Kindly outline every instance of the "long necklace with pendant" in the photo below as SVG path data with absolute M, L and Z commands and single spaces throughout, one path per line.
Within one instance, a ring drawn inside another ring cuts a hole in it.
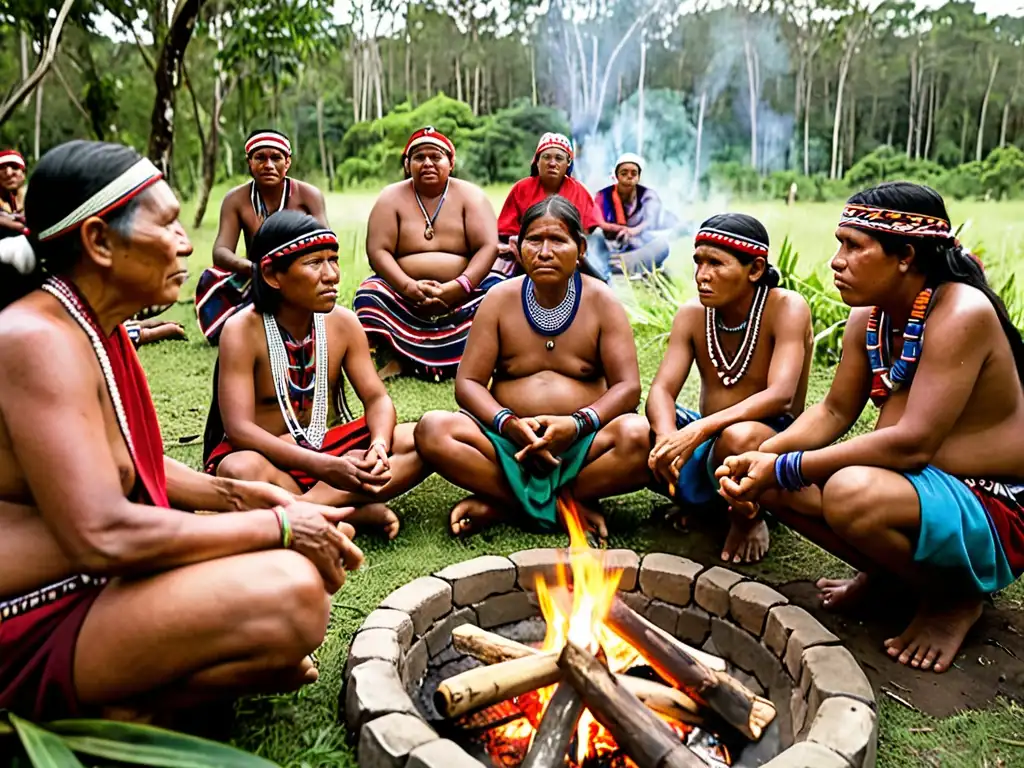
M 576 315 L 582 300 L 582 278 L 577 270 L 568 285 L 564 298 L 553 308 L 545 308 L 537 301 L 534 283 L 529 277 L 525 277 L 522 286 L 521 294 L 524 313 L 527 320 L 533 330 L 542 335 L 551 337 L 558 336 L 570 327 Z M 550 351 L 554 349 L 555 343 L 550 337 L 545 344 L 546 349 Z
M 428 215 L 425 207 L 414 185 L 414 194 L 418 205 L 425 220 L 426 224 L 424 232 L 424 238 L 429 241 L 433 239 L 435 234 L 434 224 L 445 201 L 450 182 L 450 178 L 446 183 L 445 188 L 440 197 L 437 207 L 432 216 Z
M 714 308 L 707 308 L 706 313 L 706 338 L 709 357 L 724 386 L 731 387 L 742 379 L 752 359 L 758 339 L 760 324 L 769 289 L 760 285 L 756 290 L 747 319 L 735 329 L 724 327 L 718 323 Z M 719 327 L 728 332 L 745 331 L 735 355 L 730 359 L 723 350 L 718 335 Z
M 276 321 L 271 314 L 265 313 L 263 317 L 272 374 L 277 398 L 286 426 L 298 445 L 317 450 L 321 448 L 326 431 L 328 404 L 327 387 L 328 353 L 324 314 L 314 313 L 312 331 L 314 338 L 315 369 L 313 383 L 313 402 L 308 426 L 303 428 L 291 402 L 289 382 L 289 360 L 285 345 Z

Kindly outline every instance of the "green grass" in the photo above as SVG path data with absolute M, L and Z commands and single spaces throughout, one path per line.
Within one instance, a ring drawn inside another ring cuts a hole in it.
M 327 637 L 319 653 L 322 679 L 315 685 L 293 695 L 247 699 L 239 704 L 234 740 L 239 745 L 287 766 L 357 766 L 346 729 L 339 724 L 337 700 L 341 684 L 340 674 L 351 638 L 366 614 L 395 587 L 448 564 L 487 553 L 510 553 L 527 547 L 564 545 L 561 536 L 532 535 L 502 525 L 467 541 L 453 541 L 446 532 L 447 511 L 463 493 L 435 476 L 394 503 L 404 525 L 398 539 L 388 545 L 367 536 L 360 539 L 367 561 L 336 596 Z M 167 314 L 186 324 L 191 341 L 145 347 L 141 352 L 161 420 L 167 453 L 197 468 L 202 448 L 196 442 L 181 446 L 179 439 L 201 434 L 208 409 L 215 351 L 201 341 L 190 299 L 198 273 L 209 263 L 219 201 L 225 190 L 217 189 L 205 225 L 193 233 L 195 249 L 190 280 L 182 294 L 183 302 Z M 1024 741 L 1020 708 L 997 703 L 991 710 L 970 712 L 938 722 L 881 700 L 880 766 L 1007 766 L 1024 764 L 1024 748 L 1011 743 Z M 832 234 L 839 204 L 801 204 L 794 208 L 764 203 L 742 206 L 765 221 L 776 245 L 788 234 L 800 253 L 802 269 L 825 268 L 835 246 Z M 651 505 L 661 503 L 654 495 L 644 492 L 608 502 L 613 546 L 687 553 L 687 538 L 654 526 L 649 520 Z M 367 192 L 328 196 L 329 219 L 342 238 L 342 302 L 348 304 L 359 281 L 369 272 L 362 249 L 366 218 L 375 196 Z M 1024 204 L 954 204 L 952 213 L 957 223 L 966 217 L 973 223 L 964 241 L 973 244 L 983 239 L 989 255 L 1012 267 L 1024 215 Z M 774 583 L 846 572 L 845 566 L 798 536 L 780 528 L 765 562 L 748 570 L 755 576 Z M 402 378 L 387 384 L 402 421 L 416 420 L 426 409 L 455 408 L 452 384 L 430 384 Z M 664 351 L 664 339 L 643 330 L 637 336 L 642 382 L 649 384 Z M 675 243 L 670 263 L 681 277 L 690 276 L 687 243 Z M 829 385 L 830 370 L 814 369 L 808 402 L 819 401 Z M 1017 584 L 999 599 L 1018 608 L 1024 607 L 1024 586 Z M 681 398 L 691 404 L 696 403 L 696 386 L 692 376 Z M 708 204 L 684 214 L 698 221 L 715 210 Z M 488 190 L 497 210 L 505 190 Z M 870 430 L 870 412 L 858 422 L 857 431 Z M 191 211 L 185 210 L 182 220 L 190 223 Z

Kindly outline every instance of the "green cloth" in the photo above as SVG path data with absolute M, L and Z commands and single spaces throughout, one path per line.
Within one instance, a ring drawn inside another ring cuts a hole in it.
M 495 448 L 499 463 L 514 494 L 528 516 L 543 531 L 559 530 L 556 500 L 559 489 L 571 482 L 580 472 L 595 435 L 591 434 L 576 441 L 559 457 L 562 461 L 549 473 L 539 477 L 514 458 L 519 449 L 515 444 L 481 424 L 482 429 Z

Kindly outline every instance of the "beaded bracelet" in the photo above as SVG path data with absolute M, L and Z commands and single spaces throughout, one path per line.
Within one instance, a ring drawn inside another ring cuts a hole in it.
M 802 473 L 802 459 L 805 451 L 798 451 L 780 454 L 777 458 L 775 464 L 775 474 L 778 485 L 785 490 L 793 492 L 798 491 L 810 485 Z
M 465 291 L 467 294 L 471 294 L 473 292 L 474 288 L 472 281 L 464 274 L 460 274 L 455 280 Z
M 291 525 L 286 511 L 282 506 L 278 505 L 273 508 L 273 512 L 277 516 L 282 536 L 282 548 L 288 549 L 291 545 L 293 537 Z
M 514 412 L 508 408 L 503 408 L 496 413 L 492 421 L 492 425 L 495 432 L 500 435 L 503 429 L 507 424 L 509 420 L 515 418 Z
M 577 438 L 591 434 L 598 431 L 601 426 L 600 418 L 595 410 L 591 407 L 585 407 L 572 414 L 572 417 L 576 423 L 577 431 Z

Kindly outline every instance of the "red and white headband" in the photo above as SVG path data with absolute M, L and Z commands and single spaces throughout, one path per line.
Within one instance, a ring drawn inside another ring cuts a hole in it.
M 287 137 L 282 134 L 271 131 L 266 131 L 255 134 L 246 141 L 245 146 L 245 153 L 247 157 L 257 150 L 263 148 L 276 149 L 288 156 L 292 155 L 290 142 Z
M 2 150 L 0 153 L 0 165 L 11 164 L 18 166 L 23 170 L 26 168 L 26 163 L 22 155 L 15 150 Z
M 450 162 L 454 163 L 455 149 L 453 142 L 443 134 L 431 126 L 428 126 L 412 134 L 403 152 L 403 158 L 408 158 L 415 148 L 426 145 L 433 146 L 441 150 L 448 155 Z
M 768 246 L 761 242 L 742 237 L 736 234 L 713 228 L 701 228 L 695 236 L 695 247 L 704 244 L 739 251 L 755 257 L 760 256 L 767 259 L 769 252 Z
M 260 259 L 261 267 L 285 256 L 298 256 L 306 253 L 327 250 L 339 251 L 339 245 L 337 237 L 332 230 L 325 228 L 312 231 L 295 238 L 276 248 Z

